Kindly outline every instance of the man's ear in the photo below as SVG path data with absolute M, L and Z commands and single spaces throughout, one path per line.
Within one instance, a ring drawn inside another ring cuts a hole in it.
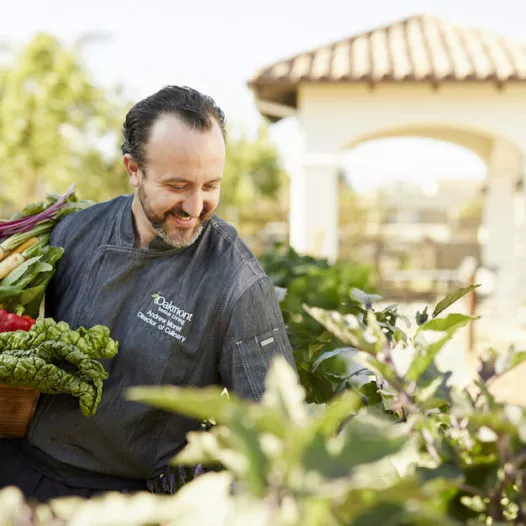
M 129 176 L 130 182 L 133 187 L 138 187 L 140 183 L 139 166 L 137 162 L 134 157 L 130 154 L 125 154 L 123 157 L 123 163 L 127 172 Z

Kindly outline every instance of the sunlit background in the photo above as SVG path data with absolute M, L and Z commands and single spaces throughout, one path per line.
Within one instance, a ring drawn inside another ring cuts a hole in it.
M 486 3 L 475 0 L 373 0 L 366 2 L 335 0 L 298 0 L 257 3 L 237 0 L 188 2 L 152 0 L 148 2 L 95 0 L 85 3 L 64 0 L 32 1 L 22 0 L 4 5 L 0 22 L 0 53 L 3 81 L 0 105 L 1 140 L 0 195 L 0 216 L 8 216 L 29 200 L 38 199 L 47 191 L 62 191 L 73 181 L 81 198 L 103 200 L 130 190 L 119 157 L 119 129 L 126 111 L 134 102 L 168 84 L 186 84 L 212 95 L 225 110 L 229 123 L 229 153 L 219 213 L 233 223 L 258 257 L 277 242 L 287 242 L 290 231 L 289 212 L 291 178 L 303 161 L 303 132 L 297 118 L 291 116 L 271 125 L 259 112 L 247 83 L 258 70 L 279 60 L 419 14 L 437 16 L 448 22 L 495 31 L 507 38 L 525 39 L 526 4 L 517 0 Z M 339 260 L 357 261 L 374 269 L 386 295 L 398 300 L 411 301 L 437 294 L 440 283 L 448 284 L 470 258 L 482 263 L 481 244 L 484 240 L 483 205 L 487 171 L 486 162 L 470 150 L 448 142 L 419 137 L 391 137 L 367 141 L 341 153 L 339 172 Z M 432 270 L 429 279 L 413 279 L 412 270 Z M 312 212 L 324 215 L 323 208 Z
M 262 4 L 238 0 L 189 2 L 152 0 L 147 6 L 141 1 L 94 1 L 85 3 L 57 0 L 42 2 L 25 0 L 6 4 L 2 11 L 1 40 L 4 49 L 18 49 L 40 31 L 50 33 L 69 45 L 83 38 L 82 55 L 95 80 L 104 86 L 121 85 L 130 102 L 143 97 L 170 83 L 186 84 L 211 94 L 224 108 L 232 125 L 254 133 L 261 120 L 246 83 L 258 68 L 282 58 L 416 14 L 425 13 L 483 28 L 489 28 L 508 36 L 523 37 L 526 6 L 518 0 L 505 0 L 496 4 L 472 0 L 452 1 L 413 0 L 360 2 L 339 0 L 292 0 L 288 2 L 268 1 Z M 433 170 L 440 176 L 481 178 L 484 168 L 470 153 L 447 145 L 399 140 L 367 146 L 349 156 L 349 165 L 356 171 L 352 181 L 359 187 L 367 185 L 360 176 L 365 171 L 377 173 L 381 179 L 399 177 L 420 179 L 422 171 L 428 169 L 432 158 Z M 297 161 L 300 150 L 297 124 L 292 119 L 273 126 L 271 133 L 288 168 Z M 375 177 L 369 181 L 376 184 L 379 178 Z

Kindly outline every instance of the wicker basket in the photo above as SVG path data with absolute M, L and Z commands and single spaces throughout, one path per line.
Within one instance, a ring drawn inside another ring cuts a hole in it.
M 26 434 L 34 414 L 40 393 L 35 389 L 24 387 L 16 387 L 0 384 L 0 437 L 22 437 Z

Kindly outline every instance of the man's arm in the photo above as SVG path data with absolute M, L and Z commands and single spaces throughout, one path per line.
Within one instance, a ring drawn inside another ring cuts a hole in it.
M 230 315 L 221 353 L 219 368 L 221 379 L 226 388 L 247 399 L 259 400 L 263 394 L 265 377 L 273 357 L 277 355 L 284 356 L 295 369 L 295 365 L 290 343 L 287 336 L 283 319 L 274 288 L 268 277 L 264 276 L 249 287 L 237 301 Z

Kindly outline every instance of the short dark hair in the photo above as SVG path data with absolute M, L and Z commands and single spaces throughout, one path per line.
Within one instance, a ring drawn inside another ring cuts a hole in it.
M 224 113 L 210 96 L 205 95 L 190 87 L 171 85 L 163 88 L 159 91 L 135 104 L 128 112 L 123 127 L 123 142 L 121 148 L 123 154 L 131 154 L 141 168 L 145 165 L 145 147 L 148 141 L 151 129 L 161 115 L 173 114 L 177 116 L 190 127 L 202 130 L 208 130 L 212 127 L 213 119 L 217 120 L 224 138 L 226 137 L 226 119 Z

